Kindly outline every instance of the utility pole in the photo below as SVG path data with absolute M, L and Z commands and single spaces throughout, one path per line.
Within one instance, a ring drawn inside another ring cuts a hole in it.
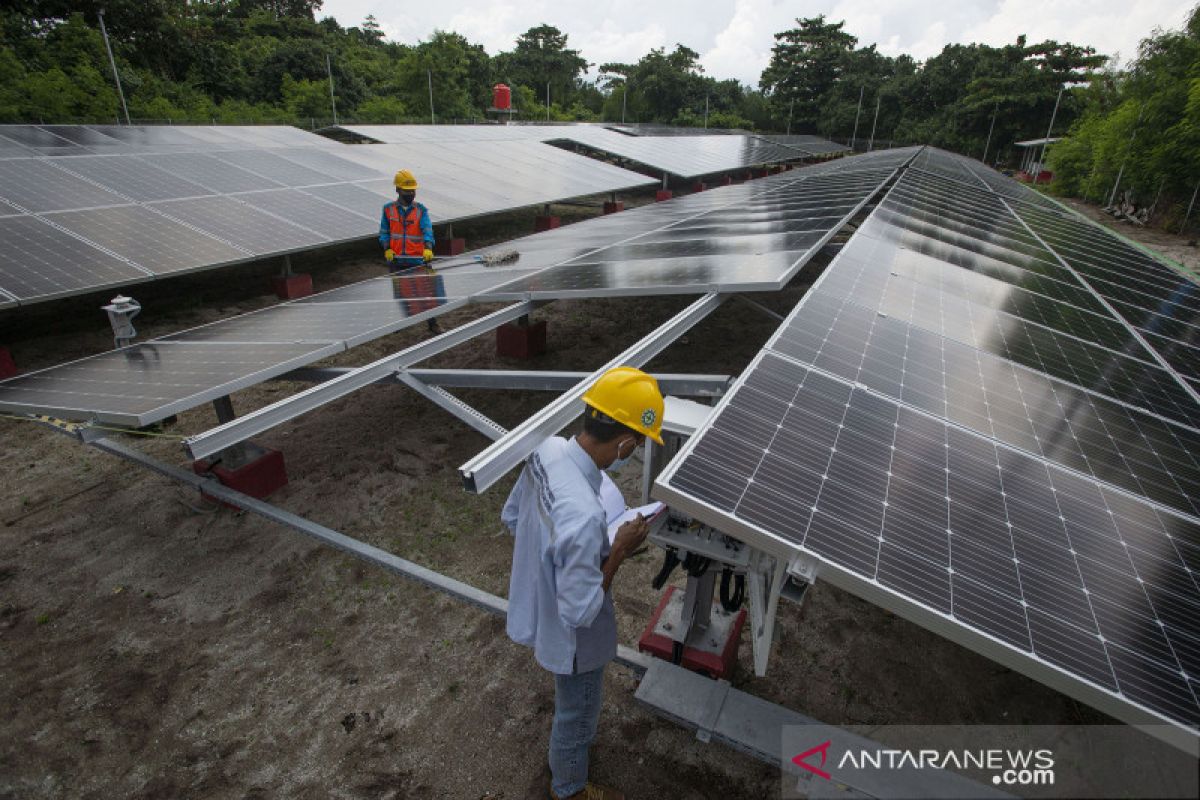
M 329 82 L 331 106 L 334 125 L 338 125 L 338 120 L 336 108 L 336 104 L 334 90 L 334 83 L 331 68 L 330 54 L 326 53 L 327 70 Z
M 628 83 L 628 76 L 626 79 L 622 87 L 622 110 L 621 121 L 624 125 L 626 121 L 626 103 L 629 86 Z
M 705 107 L 704 118 L 704 129 L 707 129 L 708 125 L 709 105 L 709 97 L 706 93 Z
M 1197 195 L 1200 191 L 1200 182 L 1198 182 L 1192 196 L 1180 227 L 1179 232 L 1182 235 L 1186 227 L 1187 222 L 1190 216 L 1196 201 Z
M 1041 152 L 1037 164 L 1038 175 L 1034 175 L 1034 183 L 1036 183 L 1038 176 L 1044 169 L 1044 159 L 1046 150 L 1063 92 L 1065 88 L 1065 84 L 1060 86 L 1045 139 L 1042 144 Z
M 859 119 L 861 111 L 861 105 L 865 88 L 865 84 L 860 87 L 860 93 L 857 106 L 854 126 L 850 145 L 852 152 L 855 147 L 857 131 L 859 123 Z
M 551 85 L 549 81 L 547 81 L 546 113 L 547 115 L 546 117 L 547 121 L 550 121 L 550 93 Z
M 431 125 L 435 125 L 434 102 L 432 84 L 431 69 L 427 69 L 427 76 L 431 119 Z
M 981 161 L 986 166 L 987 155 L 998 111 L 998 100 L 995 105 L 983 153 Z
M 792 117 L 794 109 L 794 104 L 795 100 L 793 96 L 790 104 L 789 111 L 788 121 L 787 126 L 787 135 L 790 135 L 790 130 L 792 122 Z
M 881 99 L 881 92 L 877 94 L 877 100 L 870 138 L 868 149 L 868 152 L 873 151 L 873 145 L 880 107 Z
M 100 8 L 98 15 L 100 28 L 108 56 L 127 125 L 131 125 L 131 121 L 118 70 L 115 61 L 104 21 L 104 11 Z

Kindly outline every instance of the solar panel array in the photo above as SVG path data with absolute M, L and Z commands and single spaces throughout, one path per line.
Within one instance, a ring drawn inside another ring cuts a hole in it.
M 804 159 L 816 152 L 800 146 L 790 146 L 753 135 L 731 134 L 669 136 L 638 136 L 621 133 L 599 125 L 489 125 L 467 126 L 380 125 L 340 126 L 337 130 L 383 143 L 411 145 L 420 142 L 462 142 L 527 141 L 560 143 L 636 162 L 657 171 L 688 178 Z
M 594 219 L 505 243 L 500 249 L 517 248 L 521 259 L 510 267 L 458 266 L 431 275 L 419 274 L 374 279 L 0 383 L 0 410 L 54 414 L 61 417 L 142 426 L 472 301 L 655 292 L 707 292 L 713 286 L 771 290 L 797 270 L 827 237 L 912 154 L 894 153 L 837 162 Z M 175 201 L 190 204 L 190 217 L 210 221 L 225 217 L 228 197 L 212 196 Z M 228 220 L 231 237 L 250 247 L 258 228 Z M 107 211 L 155 213 L 140 206 L 123 206 Z M 228 372 L 218 368 L 222 358 L 231 360 Z M 114 237 L 129 225 L 111 225 Z M 285 189 L 268 192 L 281 198 Z
M 914 160 L 715 410 L 707 425 L 660 476 L 655 495 L 782 557 L 814 562 L 820 576 L 1127 720 L 1167 722 L 1191 742 L 1200 729 L 1200 406 L 1182 378 L 1156 356 L 1184 352 L 1174 344 L 1152 353 L 1147 333 L 1186 331 L 1195 284 L 1154 259 L 1148 264 L 1116 246 L 1117 238 L 1018 187 L 994 191 L 999 175 L 965 159 L 926 149 Z M 1158 308 L 1168 320 L 1151 331 L 1130 327 L 1148 318 L 1114 313 L 1098 281 L 1137 288 L 1138 309 Z
M 822 137 L 811 135 L 798 134 L 796 135 L 766 135 L 759 137 L 771 142 L 800 149 L 818 155 L 824 155 L 847 152 L 852 149 L 848 146 L 836 143 Z
M 436 222 L 447 222 L 571 197 L 614 191 L 654 182 L 641 175 L 531 141 L 491 142 L 485 147 L 447 143 L 408 147 L 347 146 L 292 128 L 78 126 L 0 126 L 0 307 L 29 303 L 376 235 L 382 205 L 395 196 L 390 177 L 400 165 L 413 169 L 424 183 L 419 195 Z

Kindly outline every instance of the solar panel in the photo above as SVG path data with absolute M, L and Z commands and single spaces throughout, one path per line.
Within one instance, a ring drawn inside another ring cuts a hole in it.
M 262 150 L 220 151 L 212 154 L 215 158 L 287 186 L 303 186 L 337 182 L 333 176 L 311 169 L 274 153 Z
M 211 194 L 208 189 L 152 165 L 137 162 L 122 156 L 96 156 L 65 157 L 55 161 L 55 166 L 88 179 L 135 201 L 150 201 L 200 196 Z
M 377 231 L 377 222 L 295 189 L 280 189 L 260 192 L 237 194 L 236 199 L 249 205 L 275 215 L 330 240 L 361 238 Z
M 0 159 L 0 197 L 11 203 L 31 212 L 41 212 L 118 205 L 129 202 L 124 198 L 107 190 L 89 183 L 53 166 L 50 161 L 43 159 Z
M 0 250 L 0 289 L 15 299 L 26 301 L 67 295 L 108 286 L 138 282 L 151 278 L 148 272 L 115 257 L 77 238 L 67 235 L 47 222 L 33 216 L 0 217 L 0 240 L 5 244 Z
M 0 409 L 19 412 L 37 411 L 69 419 L 91 420 L 139 427 L 278 375 L 341 350 L 341 345 L 294 343 L 222 344 L 217 342 L 191 343 L 185 342 L 167 343 L 155 340 L 0 382 Z
M 380 175 L 380 171 L 357 163 L 330 152 L 309 148 L 292 147 L 286 150 L 279 150 L 279 155 L 302 166 L 339 180 L 350 181 L 375 178 Z
M 199 153 L 143 154 L 137 158 L 191 182 L 221 193 L 230 193 L 282 187 L 281 183 L 252 173 L 207 154 Z
M 917 162 L 929 175 L 910 169 L 846 245 L 698 433 L 659 478 L 654 494 L 769 552 L 816 562 L 821 576 L 1125 719 L 1169 721 L 1196 736 L 1200 723 L 1195 683 L 1200 673 L 1200 425 L 1200 406 L 1107 309 L 1038 239 L 1021 235 L 1005 206 L 965 185 L 957 191 L 937 175 L 973 180 L 971 165 L 926 151 Z M 936 225 L 943 210 L 950 232 Z
M 477 271 L 456 268 L 438 272 L 432 277 L 425 275 L 406 276 L 402 275 L 388 276 L 360 282 L 305 298 L 296 302 L 300 304 L 349 303 L 370 303 L 431 297 L 458 298 L 471 297 L 532 272 L 534 270 L 494 268 Z
M 63 212 L 46 216 L 54 223 L 107 249 L 156 275 L 196 269 L 226 262 L 244 260 L 249 253 L 199 232 L 143 206 L 124 206 L 111 208 Z
M 40 155 L 63 155 L 84 154 L 89 151 L 64 138 L 32 125 L 0 125 L 0 135 Z
M 615 235 L 607 229 L 594 241 L 577 241 L 578 248 L 555 249 L 548 254 L 562 259 L 545 269 L 486 293 L 495 298 L 529 297 L 542 298 L 688 292 L 702 293 L 714 290 L 772 289 L 781 287 L 834 231 L 890 177 L 891 169 L 825 173 L 785 173 L 752 186 L 728 187 L 684 198 L 666 207 L 644 207 L 621 215 L 633 224 L 621 231 L 616 243 L 604 239 Z M 527 261 L 522 249 L 522 266 L 537 262 Z
M 216 196 L 155 203 L 152 207 L 189 225 L 194 226 L 249 253 L 258 254 L 296 250 L 330 241 L 325 237 L 301 226 L 266 213 L 230 197 Z

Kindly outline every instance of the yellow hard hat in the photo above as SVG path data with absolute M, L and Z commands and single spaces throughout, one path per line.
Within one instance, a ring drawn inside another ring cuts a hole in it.
M 406 169 L 402 169 L 395 174 L 394 179 L 394 184 L 397 189 L 410 190 L 414 190 L 418 188 L 418 184 L 412 172 Z
M 645 372 L 634 367 L 620 366 L 607 371 L 584 393 L 582 400 L 591 408 L 636 431 L 645 435 L 657 443 L 662 444 L 661 432 L 664 402 L 656 380 Z

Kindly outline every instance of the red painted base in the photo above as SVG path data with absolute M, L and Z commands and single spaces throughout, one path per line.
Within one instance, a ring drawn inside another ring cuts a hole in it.
M 685 646 L 680 664 L 687 669 L 704 673 L 716 679 L 730 679 L 737 664 L 737 651 L 747 614 L 743 608 L 737 614 L 730 629 L 730 634 L 720 653 L 708 652 Z M 654 631 L 676 588 L 672 585 L 664 594 L 638 642 L 638 650 L 667 661 L 673 661 L 674 640 Z
M 768 177 L 772 174 L 770 168 L 765 168 L 758 172 L 757 177 L 764 178 Z
M 560 227 L 561 219 L 557 216 L 551 216 L 539 215 L 535 217 L 534 228 L 535 232 L 542 232 Z
M 620 212 L 624 210 L 624 201 L 614 201 L 612 202 L 604 202 L 603 207 L 603 214 L 611 214 Z
M 220 464 L 214 465 L 205 459 L 193 462 L 193 472 L 202 475 L 212 473 L 225 486 L 258 499 L 263 499 L 288 483 L 282 452 L 266 448 L 261 456 L 239 467 L 230 469 Z M 216 500 L 208 495 L 204 495 L 207 499 Z
M 721 180 L 721 186 L 728 186 L 733 185 L 734 181 L 732 176 L 728 175 L 724 175 Z
M 664 201 L 669 200 L 673 198 L 673 191 L 664 189 L 656 191 L 656 201 Z
M 278 298 L 282 300 L 290 300 L 308 296 L 313 294 L 313 286 L 311 276 L 307 274 L 295 274 L 284 276 L 277 276 L 273 278 L 273 289 Z
M 17 375 L 18 371 L 10 352 L 7 348 L 0 347 L 0 380 L 6 379 Z
M 456 256 L 462 254 L 466 250 L 465 238 L 457 238 L 443 239 L 435 241 L 434 250 L 435 255 L 442 256 Z
M 497 355 L 501 357 L 521 359 L 527 359 L 544 353 L 546 349 L 547 335 L 547 321 L 541 320 L 528 325 L 520 325 L 513 323 L 508 323 L 498 328 L 496 334 Z
M 692 192 L 701 192 L 706 190 L 707 186 L 704 182 L 697 181 L 692 186 Z

